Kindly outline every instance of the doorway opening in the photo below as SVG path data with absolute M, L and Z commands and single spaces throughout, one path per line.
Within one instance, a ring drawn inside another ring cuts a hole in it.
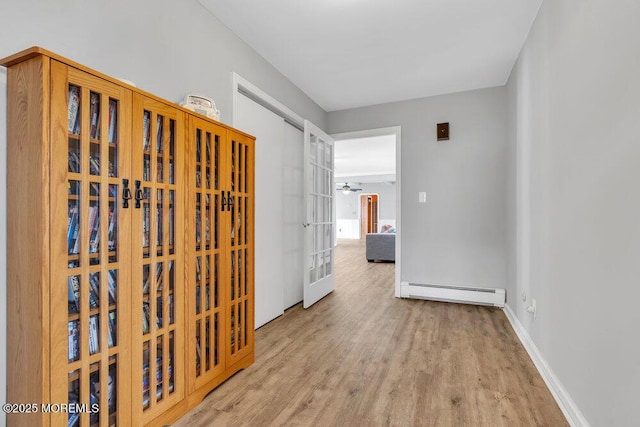
M 390 259 L 395 259 L 395 296 L 400 297 L 401 257 L 401 233 L 400 196 L 401 192 L 400 147 L 400 127 L 385 128 L 343 133 L 332 135 L 335 141 L 335 181 L 336 243 L 348 243 L 346 239 L 360 239 L 365 243 L 367 234 L 376 234 L 387 233 L 394 234 L 395 249 L 391 249 Z M 366 242 L 363 246 L 362 261 L 366 262 Z

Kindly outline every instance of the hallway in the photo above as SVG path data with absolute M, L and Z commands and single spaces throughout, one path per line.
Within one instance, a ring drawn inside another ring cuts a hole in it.
M 340 240 L 336 250 L 336 290 L 307 311 L 300 304 L 256 331 L 256 363 L 217 388 L 197 407 L 176 423 L 175 427 L 240 425 L 255 426 L 334 426 L 409 425 L 432 426 L 567 426 L 562 414 L 501 310 L 487 307 L 394 298 L 394 263 L 367 263 L 364 256 L 364 240 Z

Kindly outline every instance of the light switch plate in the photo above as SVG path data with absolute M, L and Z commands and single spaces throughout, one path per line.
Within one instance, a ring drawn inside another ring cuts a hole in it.
M 419 203 L 426 203 L 426 192 L 419 192 Z

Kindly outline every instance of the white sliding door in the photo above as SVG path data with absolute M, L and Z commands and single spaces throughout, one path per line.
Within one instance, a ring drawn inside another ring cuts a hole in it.
M 283 297 L 285 272 L 283 266 L 284 229 L 283 158 L 284 148 L 283 141 L 285 124 L 284 119 L 244 96 L 238 95 L 234 126 L 256 137 L 255 160 L 255 328 L 259 327 L 284 313 Z

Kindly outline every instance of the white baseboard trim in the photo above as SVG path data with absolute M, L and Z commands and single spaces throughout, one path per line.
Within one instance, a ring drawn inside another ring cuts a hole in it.
M 510 307 L 509 305 L 505 305 L 504 312 L 512 327 L 527 352 L 568 422 L 572 427 L 589 427 L 589 424 L 567 391 L 547 363 L 531 338 L 529 334 Z

